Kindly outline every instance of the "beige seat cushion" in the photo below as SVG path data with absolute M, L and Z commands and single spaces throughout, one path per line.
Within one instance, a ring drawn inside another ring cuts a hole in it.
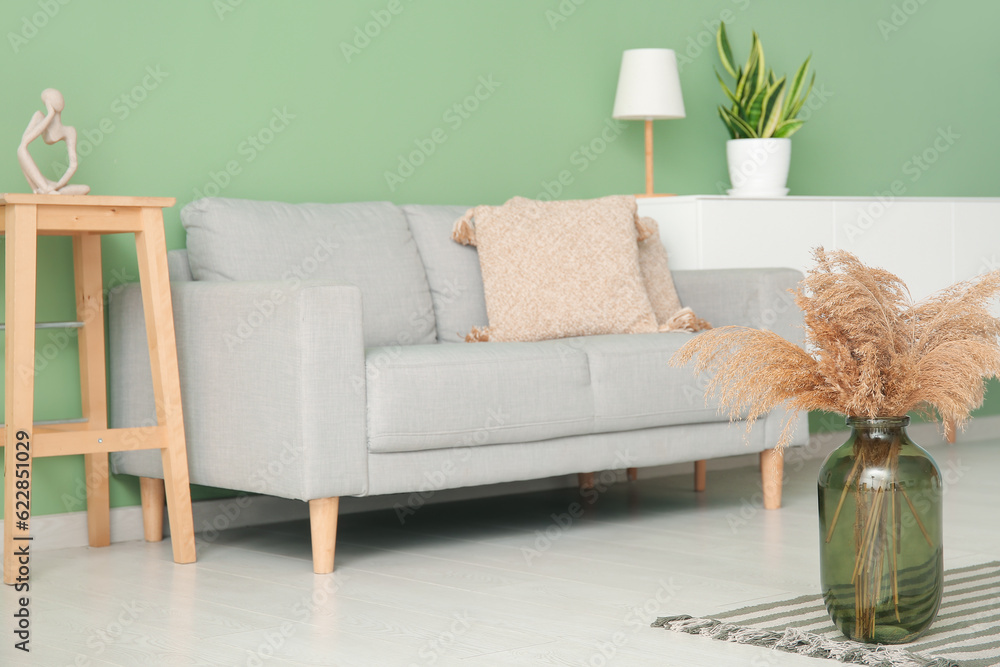
M 489 322 L 487 329 L 475 329 L 469 336 L 475 340 L 510 341 L 533 341 L 574 336 L 620 333 L 650 333 L 658 330 L 657 320 L 646 290 L 639 265 L 637 239 L 646 237 L 650 230 L 640 227 L 633 196 L 612 196 L 599 199 L 547 202 L 515 197 L 501 206 L 481 206 L 473 208 L 455 225 L 453 240 L 478 247 Z

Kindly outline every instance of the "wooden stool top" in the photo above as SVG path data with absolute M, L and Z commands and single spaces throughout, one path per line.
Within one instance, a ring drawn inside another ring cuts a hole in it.
M 35 212 L 35 220 L 32 224 L 37 235 L 61 235 L 85 233 L 105 234 L 118 233 L 137 233 L 145 230 L 147 223 L 163 224 L 160 209 L 175 205 L 176 198 L 72 195 L 18 194 L 1 194 L 0 199 L 0 210 L 10 205 L 12 211 Z M 6 234 L 7 216 L 0 216 L 0 234 Z M 155 210 L 155 221 L 147 215 Z
M 90 195 L 59 195 L 9 193 L 0 195 L 0 206 L 8 204 L 94 206 L 113 207 L 150 207 L 165 208 L 173 206 L 176 202 L 175 198 L 165 197 L 96 196 Z

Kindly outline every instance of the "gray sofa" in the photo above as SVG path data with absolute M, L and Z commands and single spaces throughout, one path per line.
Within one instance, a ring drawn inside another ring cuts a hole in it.
M 339 497 L 424 491 L 604 470 L 694 461 L 773 449 L 785 415 L 772 413 L 759 421 L 749 436 L 704 398 L 704 383 L 687 368 L 670 368 L 668 358 L 691 334 L 673 333 L 595 336 L 530 343 L 463 343 L 465 332 L 488 323 L 476 250 L 450 241 L 451 226 L 465 206 L 397 206 L 387 203 L 297 205 L 205 198 L 182 210 L 188 249 L 169 252 L 169 259 L 190 473 L 192 483 L 309 501 L 315 571 L 332 572 Z M 737 324 L 768 328 L 796 341 L 800 316 L 785 294 L 801 277 L 791 269 L 677 271 L 673 275 L 681 300 L 714 325 Z M 136 284 L 114 292 L 109 305 L 111 424 L 116 427 L 155 423 L 155 414 L 140 295 Z M 114 472 L 143 477 L 143 503 L 156 502 L 155 479 L 162 479 L 159 451 L 120 452 L 111 456 Z M 763 472 L 769 507 L 780 504 L 780 458 L 772 455 Z M 808 437 L 802 415 L 794 445 Z M 145 506 L 144 517 L 153 517 L 161 508 Z

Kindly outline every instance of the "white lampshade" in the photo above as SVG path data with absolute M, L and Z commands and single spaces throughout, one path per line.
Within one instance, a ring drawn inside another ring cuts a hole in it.
M 675 54 L 672 49 L 647 48 L 626 50 L 623 55 L 612 117 L 617 119 L 630 120 L 675 119 L 686 117 Z

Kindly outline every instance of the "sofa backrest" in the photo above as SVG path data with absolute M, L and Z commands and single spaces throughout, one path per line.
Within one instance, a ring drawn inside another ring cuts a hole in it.
M 185 282 L 193 280 L 189 263 L 186 249 L 176 249 L 174 250 L 169 250 L 167 254 L 169 279 L 173 282 Z
M 436 205 L 406 205 L 401 208 L 405 213 L 425 267 L 437 325 L 437 337 L 440 342 L 462 342 L 472 328 L 486 326 L 488 322 L 482 278 L 477 249 L 450 240 L 454 222 L 467 211 L 468 207 Z
M 333 204 L 299 204 L 219 198 L 206 198 L 191 202 L 181 212 L 181 220 L 187 231 L 187 257 L 194 280 L 227 281 L 274 281 L 289 288 L 304 280 L 327 280 L 359 286 L 363 301 L 363 327 L 366 346 L 406 345 L 436 342 L 436 331 L 431 294 L 421 257 L 402 209 L 388 202 Z

